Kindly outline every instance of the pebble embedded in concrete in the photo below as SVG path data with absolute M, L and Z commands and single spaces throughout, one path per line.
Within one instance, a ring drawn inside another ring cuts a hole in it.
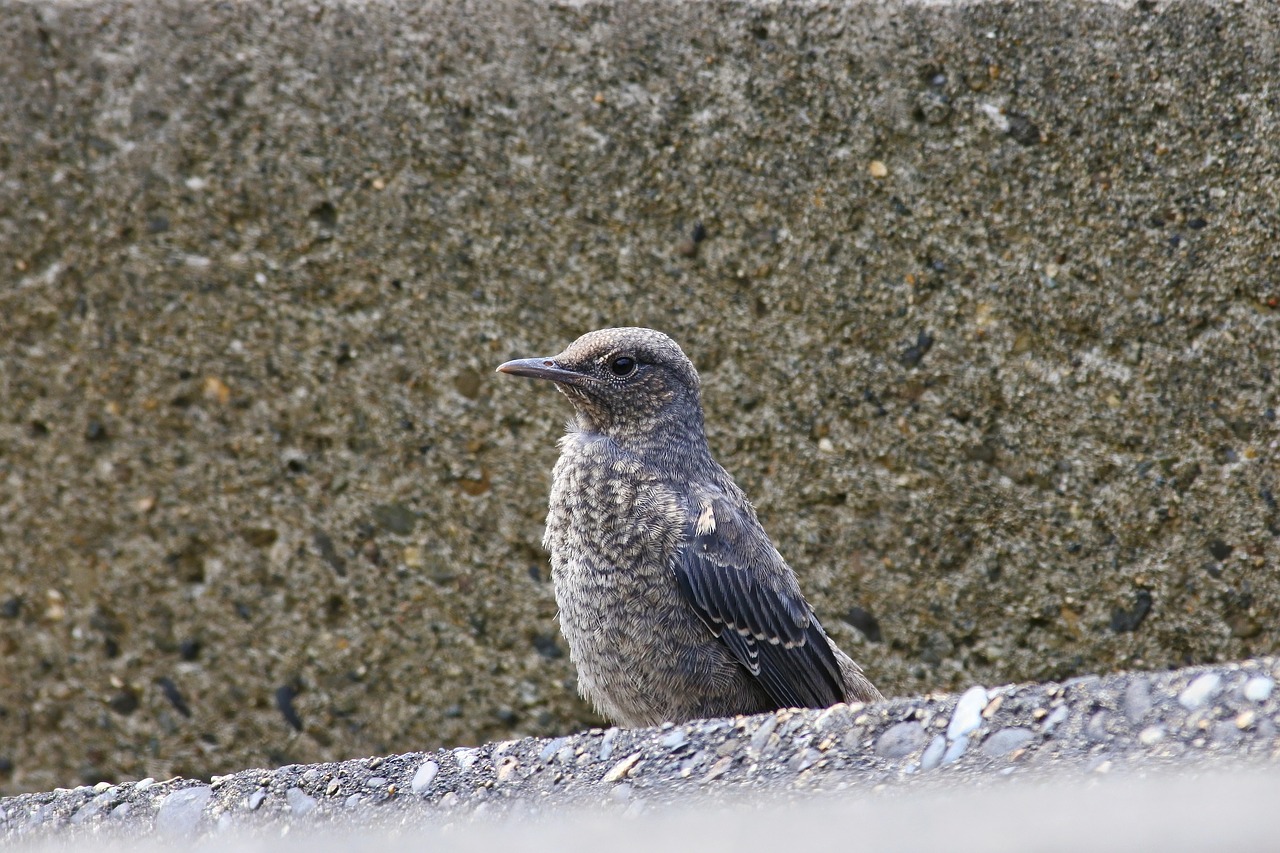
M 176 790 L 168 794 L 162 803 L 156 816 L 156 830 L 165 836 L 188 836 L 193 834 L 200 822 L 204 807 L 213 793 L 212 788 L 207 785 Z
M 1221 676 L 1216 673 L 1206 673 L 1194 679 L 1178 696 L 1178 702 L 1189 711 L 1194 711 L 1204 706 L 1218 689 L 1222 680 Z
M 988 693 L 983 686 L 973 686 L 964 693 L 957 703 L 947 728 L 947 739 L 954 741 L 959 737 L 970 733 L 978 728 L 982 722 L 982 713 L 989 700 Z

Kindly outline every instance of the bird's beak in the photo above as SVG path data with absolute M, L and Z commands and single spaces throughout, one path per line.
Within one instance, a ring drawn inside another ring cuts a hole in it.
M 496 371 L 512 375 L 547 380 L 562 384 L 577 385 L 582 384 L 586 378 L 580 373 L 560 367 L 553 358 L 530 358 L 509 361 L 499 366 Z

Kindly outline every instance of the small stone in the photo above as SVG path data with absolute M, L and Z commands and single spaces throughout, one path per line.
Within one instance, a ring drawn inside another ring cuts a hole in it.
M 387 778 L 379 776 L 373 776 L 364 781 L 364 787 L 375 790 L 385 788 L 389 783 Z
M 946 744 L 946 740 L 944 736 L 940 734 L 935 735 L 923 752 L 920 763 L 921 768 L 925 770 L 932 770 L 940 764 L 945 752 Z
M 671 750 L 677 749 L 687 744 L 689 741 L 687 734 L 683 729 L 675 729 L 667 735 L 660 741 L 660 745 Z
M 1269 699 L 1273 691 L 1275 684 L 1273 679 L 1262 676 L 1256 676 L 1249 679 L 1243 687 L 1243 696 L 1251 702 L 1262 703 Z
M 291 787 L 286 792 L 286 800 L 296 816 L 303 816 L 309 813 L 315 809 L 317 805 L 317 800 L 313 797 L 305 793 L 301 788 L 295 787 Z
M 1085 726 L 1085 735 L 1094 741 L 1098 742 L 1107 741 L 1110 737 L 1108 730 L 1108 724 L 1110 717 L 1110 713 L 1104 709 L 1098 711 L 1091 716 Z
M 251 811 L 257 810 L 267 796 L 267 792 L 260 787 L 247 797 L 247 808 Z
M 616 740 L 621 730 L 616 727 L 612 727 L 604 733 L 601 743 L 598 755 L 600 760 L 608 760 L 612 756 Z
M 1243 729 L 1248 727 L 1240 727 L 1230 721 L 1219 721 L 1212 726 L 1211 734 L 1213 742 L 1220 746 L 1236 746 L 1244 739 Z
M 331 797 L 337 794 L 340 789 L 340 782 L 336 779 L 332 779 L 328 784 L 325 791 L 326 795 Z
M 682 761 L 679 769 L 680 777 L 685 778 L 690 777 L 695 769 L 702 765 L 711 756 L 707 750 L 702 750 L 698 752 Z
M 617 781 L 627 775 L 630 770 L 637 764 L 641 757 L 642 753 L 638 751 L 616 763 L 604 776 L 602 782 L 609 783 Z
M 1257 713 L 1251 709 L 1240 712 L 1235 719 L 1235 724 L 1238 729 L 1243 730 L 1251 728 L 1257 720 Z
M 415 794 L 421 794 L 428 790 L 438 773 L 440 768 L 437 762 L 433 760 L 426 760 L 417 770 L 411 782 L 411 791 Z
M 210 376 L 205 378 L 202 390 L 202 394 L 205 399 L 223 406 L 228 403 L 231 395 L 230 389 L 223 380 L 217 377 Z
M 776 715 L 771 715 L 764 720 L 756 731 L 752 735 L 749 744 L 751 750 L 758 753 L 764 749 L 778 724 L 778 719 Z
M 966 735 L 961 735 L 952 742 L 943 755 L 941 763 L 945 765 L 952 763 L 960 758 L 967 749 L 969 742 L 969 737 Z
M 926 744 L 927 740 L 927 734 L 923 726 L 918 722 L 911 721 L 899 723 L 884 731 L 876 741 L 875 752 L 882 757 L 892 759 L 899 759 L 911 754 Z
M 123 819 L 127 817 L 132 810 L 132 803 L 125 802 L 117 806 L 111 811 L 110 816 L 116 819 Z
M 69 822 L 73 825 L 77 825 L 93 819 L 101 814 L 102 808 L 103 807 L 95 800 L 84 804 L 70 815 Z
M 622 783 L 613 788 L 609 793 L 610 799 L 616 802 L 625 802 L 631 799 L 633 787 L 627 783 Z
M 1126 717 L 1131 724 L 1138 724 L 1145 718 L 1152 708 L 1152 701 L 1150 683 L 1148 679 L 1141 677 L 1134 677 L 1127 686 L 1124 697 L 1124 710 Z
M 729 770 L 733 763 L 734 759 L 732 756 L 724 756 L 717 761 L 708 771 L 702 779 L 703 782 L 708 782 L 720 777 Z
M 1178 696 L 1178 701 L 1186 710 L 1193 711 L 1199 709 L 1207 703 L 1218 689 L 1221 683 L 1221 676 L 1216 673 L 1205 673 L 1192 681 Z
M 460 769 L 469 770 L 481 757 L 479 750 L 472 748 L 455 748 L 452 753 Z
M 361 794 L 353 793 L 344 800 L 344 807 L 349 808 L 354 808 L 360 805 L 362 799 Z
M 871 160 L 868 166 L 868 173 L 874 178 L 881 179 L 887 177 L 889 171 L 887 166 L 883 161 L 877 160 Z
M 193 834 L 202 817 L 204 807 L 214 791 L 208 785 L 177 790 L 166 795 L 156 815 L 155 824 L 157 831 L 166 836 L 189 836 Z
M 1043 730 L 1046 734 L 1050 734 L 1069 717 L 1069 708 L 1065 703 L 1054 708 L 1043 724 Z
M 837 704 L 823 711 L 813 723 L 813 727 L 816 732 L 822 733 L 847 728 L 851 720 L 848 706 L 843 704 Z
M 370 512 L 375 522 L 386 531 L 397 535 L 406 536 L 412 533 L 419 519 L 418 514 L 399 503 L 375 505 Z
M 789 769 L 793 772 L 798 773 L 808 769 L 813 766 L 823 758 L 823 754 L 818 750 L 811 748 L 806 748 L 803 752 L 796 755 L 792 758 L 788 765 Z
M 539 760 L 544 764 L 549 762 L 555 755 L 567 742 L 567 737 L 560 737 L 548 742 L 539 753 Z
M 863 740 L 864 736 L 864 730 L 859 727 L 854 727 L 845 732 L 840 741 L 844 748 L 852 752 L 857 752 L 872 745 L 869 743 L 864 744 Z
M 1030 729 L 1018 727 L 1011 727 L 995 732 L 984 741 L 981 748 L 983 753 L 989 757 L 996 758 L 1005 756 L 1027 745 L 1036 736 Z
M 518 759 L 514 756 L 505 756 L 500 762 L 496 770 L 496 777 L 498 782 L 507 782 L 515 775 L 519 765 Z
M 1139 733 L 1138 738 L 1139 742 L 1145 746 L 1151 746 L 1157 743 L 1163 739 L 1165 735 L 1165 730 L 1163 726 L 1153 725 L 1144 729 Z
M 961 697 L 957 703 L 947 728 L 947 739 L 953 741 L 977 729 L 982 724 L 982 712 L 989 700 L 988 692 L 981 686 L 975 686 L 968 689 Z

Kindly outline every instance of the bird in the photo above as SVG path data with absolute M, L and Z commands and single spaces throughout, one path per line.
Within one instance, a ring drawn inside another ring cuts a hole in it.
M 801 591 L 797 577 L 767 535 L 746 495 L 713 457 L 706 438 L 698 372 L 678 344 L 666 334 L 648 328 L 626 327 L 589 331 L 555 356 L 512 360 L 497 367 L 500 373 L 549 381 L 572 403 L 573 413 L 554 468 L 543 545 L 549 553 L 560 627 L 578 675 L 579 692 L 606 718 L 624 727 L 644 727 L 699 719 L 757 714 L 790 707 L 824 708 L 842 702 L 875 702 L 884 698 L 859 666 L 830 639 Z

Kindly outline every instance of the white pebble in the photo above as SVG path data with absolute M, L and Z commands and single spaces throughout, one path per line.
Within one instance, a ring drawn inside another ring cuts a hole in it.
M 1163 739 L 1165 735 L 1165 729 L 1161 726 L 1153 725 L 1144 729 L 1139 733 L 1138 738 L 1139 742 L 1145 746 L 1151 746 Z
M 1276 683 L 1271 679 L 1263 676 L 1255 676 L 1246 682 L 1243 689 L 1243 696 L 1250 701 L 1260 704 L 1270 698 Z
M 931 770 L 940 764 L 945 751 L 946 741 L 942 735 L 936 735 L 926 748 L 923 753 L 921 758 L 920 765 L 923 770 Z
M 1178 696 L 1178 701 L 1185 709 L 1192 711 L 1200 708 L 1206 704 L 1219 687 L 1221 682 L 1221 676 L 1216 673 L 1206 673 L 1193 680 Z
M 286 790 L 286 800 L 295 815 L 301 816 L 308 814 L 317 807 L 317 800 L 298 787 L 292 787 Z
M 427 790 L 437 776 L 439 769 L 438 763 L 432 760 L 426 760 L 417 770 L 411 782 L 411 789 L 413 793 L 420 794 Z
M 966 750 L 969 744 L 969 739 L 967 735 L 961 735 L 948 747 L 942 759 L 942 764 L 949 764 L 959 759 Z
M 970 688 L 962 695 L 955 708 L 947 729 L 947 738 L 953 741 L 977 729 L 982 723 L 982 712 L 989 700 L 987 690 L 981 686 L 975 686 Z

